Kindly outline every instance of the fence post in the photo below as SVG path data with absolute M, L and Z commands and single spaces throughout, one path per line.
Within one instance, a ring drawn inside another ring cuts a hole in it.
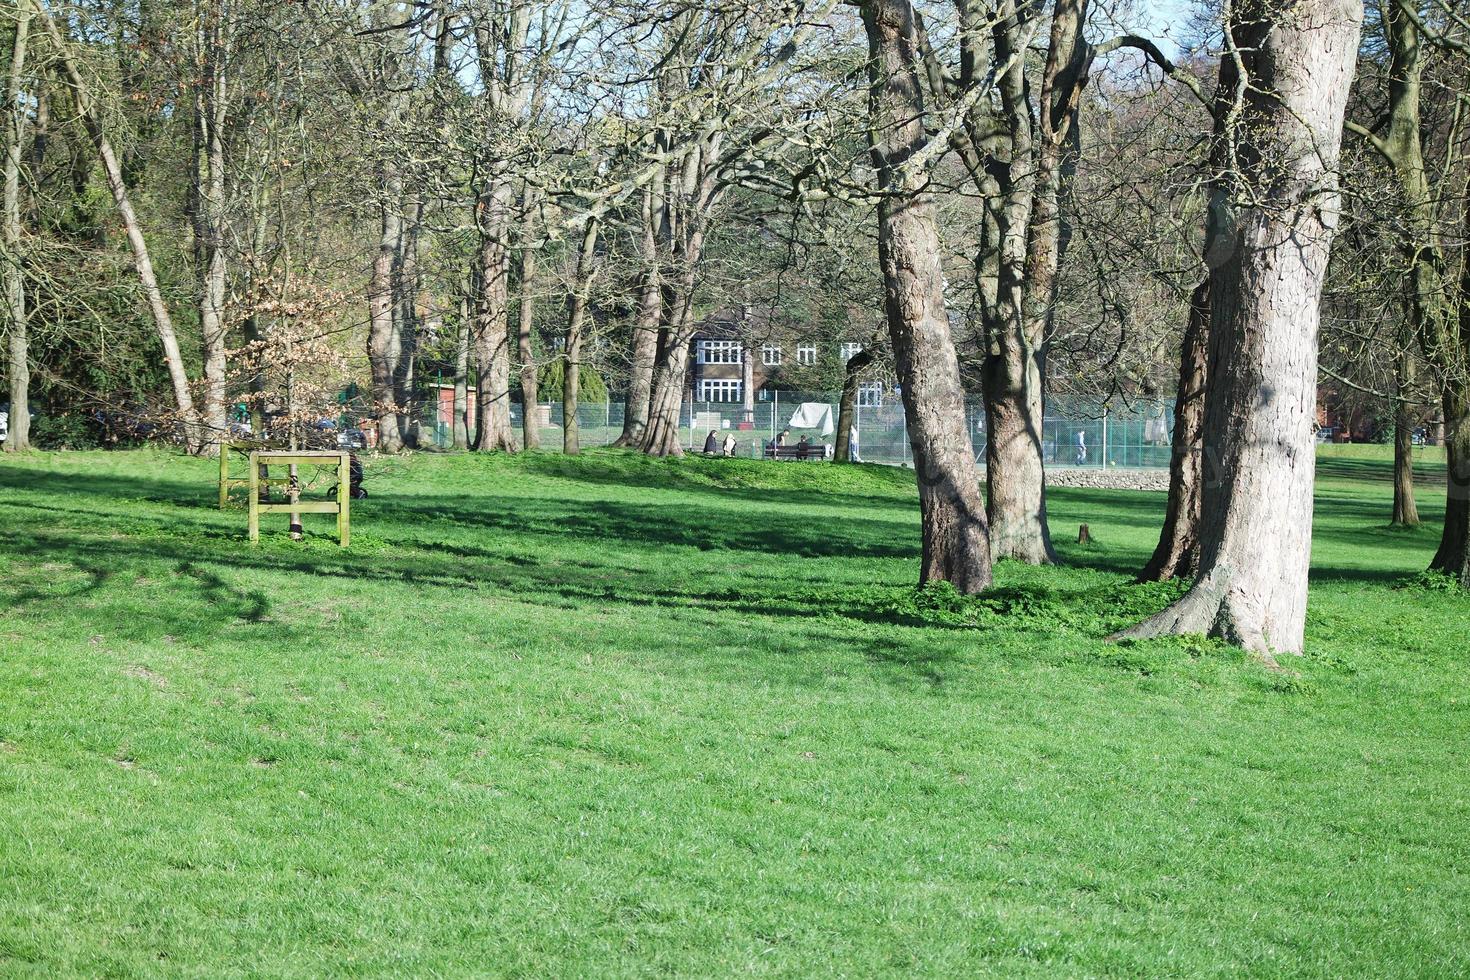
M 1108 433 L 1109 411 L 1105 406 L 1102 421 L 1101 450 L 1100 466 L 1106 470 L 1108 463 Z

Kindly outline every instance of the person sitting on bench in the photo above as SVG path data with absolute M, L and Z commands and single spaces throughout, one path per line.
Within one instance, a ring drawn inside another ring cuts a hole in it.
M 800 460 L 805 460 L 809 458 L 811 446 L 807 437 L 803 434 L 797 445 L 797 458 Z

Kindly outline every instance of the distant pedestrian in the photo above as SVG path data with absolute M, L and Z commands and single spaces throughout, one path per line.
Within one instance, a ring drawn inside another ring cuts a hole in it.
M 859 451 L 859 431 L 855 425 L 849 429 L 848 445 L 849 461 L 855 463 L 861 462 Z
M 1075 462 L 1077 466 L 1081 466 L 1086 463 L 1088 456 L 1088 451 L 1085 439 L 1085 431 L 1079 428 L 1076 433 L 1075 448 Z
M 727 433 L 721 447 L 723 457 L 730 458 L 734 456 L 737 445 L 737 441 L 732 433 Z
M 703 453 L 708 456 L 716 455 L 718 448 L 718 442 L 716 433 L 712 428 L 709 432 L 703 447 Z
M 789 435 L 789 430 L 782 430 L 778 435 L 776 439 L 776 443 L 777 447 L 786 445 Z

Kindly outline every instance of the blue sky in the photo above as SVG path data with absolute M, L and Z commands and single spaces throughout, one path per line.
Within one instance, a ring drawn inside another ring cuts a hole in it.
M 1173 57 L 1179 53 L 1179 43 L 1193 14 L 1198 10 L 1200 5 L 1194 0 L 1139 0 L 1136 13 L 1132 17 L 1124 18 L 1124 25 L 1153 39 L 1168 56 Z

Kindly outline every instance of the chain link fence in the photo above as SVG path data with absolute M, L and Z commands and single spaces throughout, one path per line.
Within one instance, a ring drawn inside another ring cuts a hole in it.
M 1059 404 L 1044 420 L 1042 435 L 1043 453 L 1047 466 L 1072 467 L 1168 468 L 1172 430 L 1172 402 L 1139 403 L 1125 410 Z M 735 456 L 761 459 L 766 444 L 785 433 L 788 446 L 805 437 L 813 447 L 833 447 L 840 395 L 833 392 L 764 392 L 749 412 L 739 403 L 686 400 L 681 408 L 680 425 L 686 450 L 699 451 L 711 430 L 722 443 L 728 433 L 736 438 Z M 902 402 L 896 393 L 856 407 L 854 449 L 862 462 L 909 466 L 911 458 Z M 610 445 L 623 430 L 624 405 L 620 399 L 580 404 L 577 413 L 580 447 L 589 448 Z M 452 403 L 425 403 L 419 413 L 421 445 L 449 448 L 452 444 Z M 543 450 L 556 451 L 563 445 L 563 407 L 559 402 L 534 405 Z M 984 463 L 986 432 L 983 404 L 977 396 L 966 402 L 966 424 L 977 459 Z M 513 401 L 510 412 L 517 431 L 522 427 L 523 405 Z M 812 458 L 822 458 L 823 449 L 815 449 Z M 793 425 L 793 421 L 814 423 L 802 426 Z

